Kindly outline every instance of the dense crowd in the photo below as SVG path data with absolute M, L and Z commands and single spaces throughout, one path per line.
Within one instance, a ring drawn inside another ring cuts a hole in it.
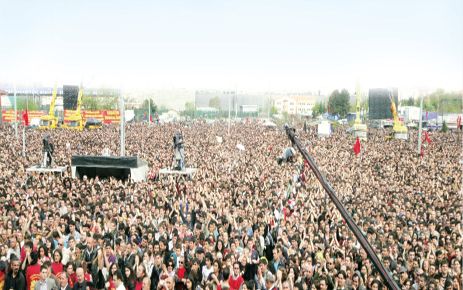
M 226 123 L 196 122 L 158 125 L 130 124 L 126 130 L 126 155 L 136 155 L 150 163 L 149 181 L 141 182 L 85 177 L 81 180 L 70 178 L 70 170 L 63 176 L 52 174 L 26 174 L 26 168 L 41 161 L 42 130 L 28 130 L 26 157 L 22 156 L 21 138 L 16 140 L 13 128 L 5 125 L 0 130 L 0 289 L 209 289 L 213 290 L 264 289 L 387 289 L 378 272 L 300 155 L 292 162 L 279 164 L 275 161 L 290 144 L 284 130 L 266 128 L 256 121 L 234 123 L 228 136 Z M 315 126 L 305 131 L 297 127 L 297 134 L 330 182 L 341 200 L 376 252 L 386 269 L 402 289 L 461 289 L 462 278 L 461 179 L 461 136 L 456 133 L 433 132 L 421 155 L 416 154 L 416 132 L 411 132 L 409 141 L 389 140 L 383 130 L 370 130 L 369 140 L 362 142 L 362 151 L 357 157 L 353 152 L 354 138 L 342 127 L 336 128 L 330 138 L 317 138 Z M 71 155 L 101 155 L 103 151 L 119 154 L 118 127 L 105 127 L 99 130 L 79 132 L 59 130 L 49 132 L 55 148 L 54 164 L 70 166 Z M 172 137 L 177 130 L 183 132 L 187 166 L 199 169 L 193 178 L 159 177 L 159 169 L 172 166 Z

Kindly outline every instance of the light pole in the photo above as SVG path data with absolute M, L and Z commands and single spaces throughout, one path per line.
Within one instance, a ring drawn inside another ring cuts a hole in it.
M 124 110 L 125 106 L 123 97 L 121 93 L 120 94 L 119 98 L 120 112 L 120 156 L 123 157 L 125 156 L 125 114 Z
M 228 91 L 228 102 L 229 100 L 228 109 L 228 135 L 230 135 L 231 118 L 231 102 L 230 95 L 231 95 Z
M 420 105 L 419 122 L 418 140 L 418 144 L 417 153 L 420 154 L 421 154 L 422 138 L 422 119 L 423 101 L 423 96 L 421 96 L 420 101 Z
M 149 110 L 148 121 L 149 127 L 151 124 L 151 98 L 147 99 L 149 100 L 148 108 Z
M 15 135 L 17 141 L 18 139 L 18 131 L 17 114 L 17 98 L 16 85 L 14 85 L 14 108 L 15 114 L 14 112 L 15 116 L 14 118 L 15 122 Z

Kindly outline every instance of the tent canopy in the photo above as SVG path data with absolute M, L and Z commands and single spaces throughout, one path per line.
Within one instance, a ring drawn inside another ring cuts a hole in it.
M 267 120 L 262 124 L 267 127 L 272 128 L 276 127 L 277 125 L 269 120 Z

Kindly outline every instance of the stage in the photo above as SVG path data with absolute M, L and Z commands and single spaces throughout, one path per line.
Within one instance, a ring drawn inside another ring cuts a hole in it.
M 44 168 L 39 165 L 35 165 L 28 168 L 26 169 L 26 173 L 38 172 L 39 173 L 51 173 L 49 172 L 56 173 L 60 173 L 62 177 L 63 176 L 67 169 L 67 166 L 63 166 L 47 167 Z
M 164 168 L 159 171 L 159 177 L 162 178 L 162 176 L 170 176 L 168 175 L 175 176 L 187 176 L 191 178 L 193 178 L 197 170 L 196 168 L 185 168 L 185 170 L 175 170 L 168 168 Z

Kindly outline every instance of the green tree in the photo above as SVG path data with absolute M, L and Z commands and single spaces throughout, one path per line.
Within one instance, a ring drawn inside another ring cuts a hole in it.
M 328 105 L 328 112 L 331 114 L 340 116 L 341 118 L 345 118 L 348 112 L 349 108 L 349 101 L 350 97 L 348 91 L 344 89 L 340 92 L 337 90 L 333 91 L 329 98 Z
M 278 110 L 277 110 L 276 106 L 272 106 L 270 109 L 270 116 L 272 116 L 278 114 Z
M 404 99 L 400 102 L 402 106 L 415 106 L 416 104 L 416 102 L 414 98 L 412 97 L 407 98 L 409 99 Z
M 183 113 L 183 115 L 188 116 L 192 118 L 195 116 L 196 108 L 194 103 L 192 102 L 186 102 L 185 105 L 185 109 Z
M 210 99 L 209 102 L 209 107 L 215 108 L 219 110 L 220 110 L 221 106 L 221 102 L 219 97 L 217 96 L 215 97 Z
M 160 114 L 168 111 L 169 110 L 165 105 L 161 105 L 158 109 L 158 113 Z
M 145 99 L 142 104 L 142 109 L 148 112 L 149 108 L 149 104 L 150 105 L 152 114 L 156 113 L 158 109 L 156 103 L 151 99 Z
M 85 110 L 98 110 L 100 109 L 102 104 L 100 103 L 97 97 L 89 96 L 83 96 L 82 99 L 82 105 Z
M 17 97 L 16 106 L 17 104 L 17 110 L 20 111 L 26 110 L 26 109 L 30 111 L 40 110 L 40 104 L 39 100 L 35 100 L 31 98 L 27 99 L 26 97 Z M 13 110 L 14 108 L 14 104 L 12 108 Z
M 118 109 L 119 105 L 119 97 L 117 96 L 110 96 L 106 97 L 102 97 L 101 100 L 101 109 L 110 110 L 114 110 Z
M 195 111 L 196 109 L 195 104 L 192 102 L 186 102 L 185 105 L 185 111 Z
M 443 132 L 447 132 L 448 131 L 448 127 L 445 120 L 444 119 L 441 130 Z
M 313 108 L 312 109 L 312 115 L 314 118 L 325 113 L 325 104 L 322 102 L 316 102 Z
M 462 111 L 462 104 L 463 92 L 447 92 L 442 89 L 438 89 L 430 94 L 424 97 L 423 102 L 423 106 L 425 111 L 433 111 L 438 112 L 443 114 L 446 113 L 458 113 Z

